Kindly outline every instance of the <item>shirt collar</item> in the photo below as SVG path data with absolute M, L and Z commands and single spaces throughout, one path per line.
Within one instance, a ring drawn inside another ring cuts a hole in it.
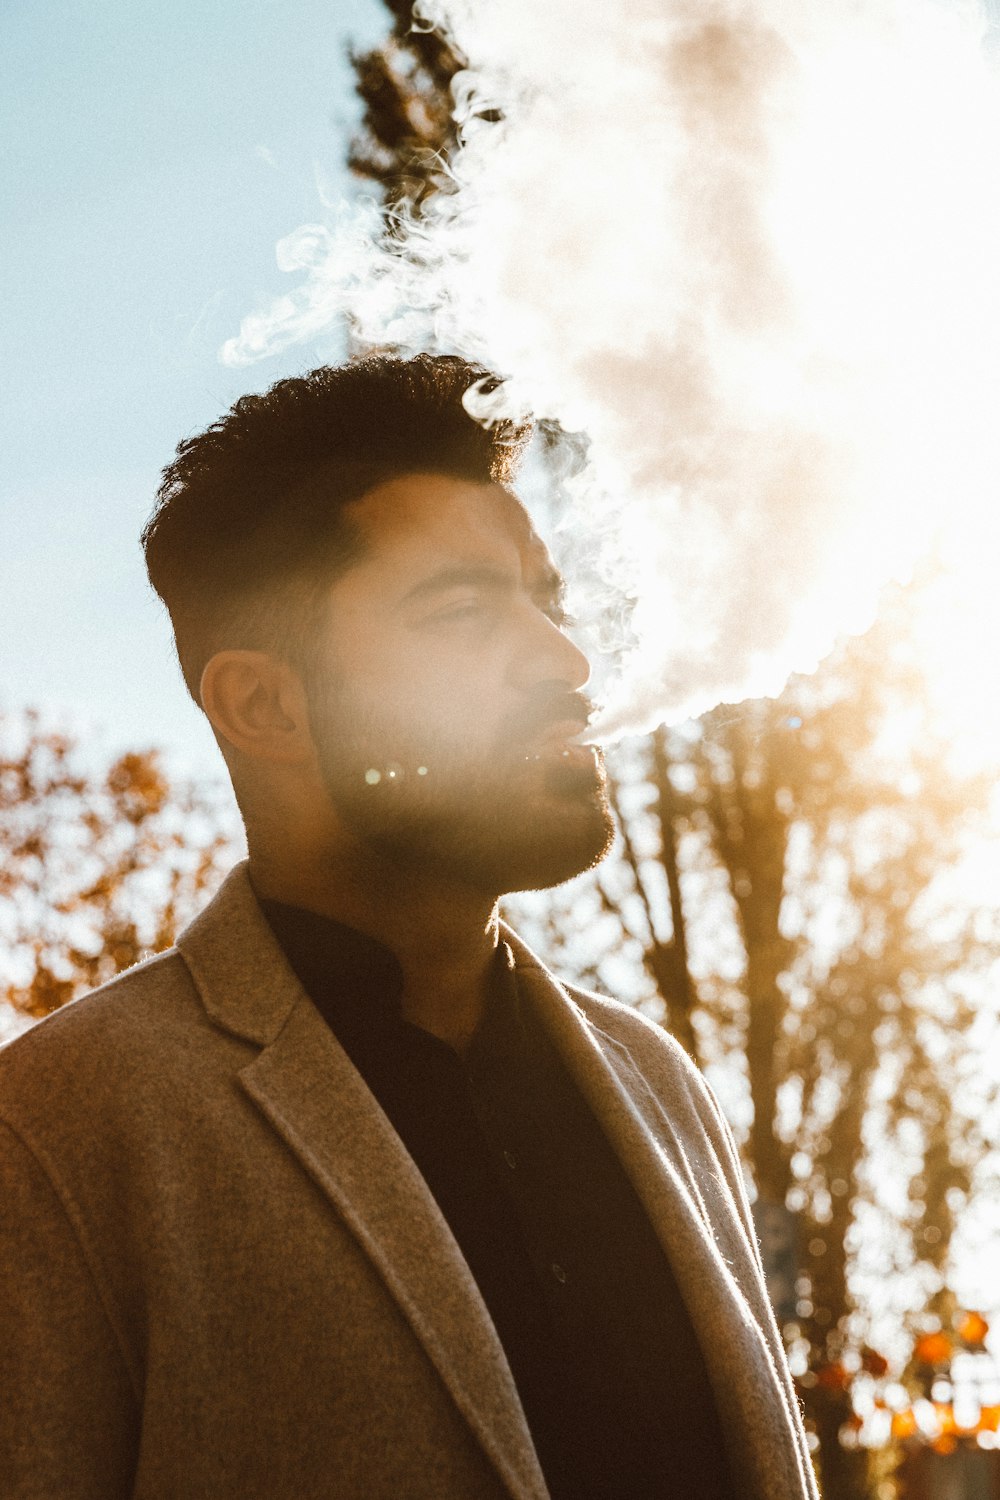
M 402 1017 L 403 974 L 397 958 L 385 945 L 347 925 L 308 910 L 272 900 L 260 900 L 260 906 L 288 962 L 304 990 L 338 1032 L 344 1027 L 374 1032 L 409 1025 Z M 516 1050 L 522 1034 L 513 955 L 507 943 L 500 942 L 484 1014 L 470 1047 L 468 1061 L 472 1066 L 488 1052 Z
M 312 911 L 271 900 L 261 900 L 261 908 L 287 960 L 307 994 L 318 1004 L 335 996 L 338 1004 L 354 1009 L 363 1006 L 373 1016 L 384 1020 L 399 1019 L 401 1014 L 403 979 L 401 967 L 392 952 L 378 941 L 346 925 Z

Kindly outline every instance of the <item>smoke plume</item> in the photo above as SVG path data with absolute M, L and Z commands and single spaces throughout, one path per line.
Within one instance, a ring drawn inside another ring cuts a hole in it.
M 603 729 L 609 737 L 702 711 L 716 703 L 779 690 L 792 670 L 811 670 L 840 633 L 867 625 L 882 585 L 905 572 L 956 510 L 995 509 L 1000 466 L 1000 173 L 1000 94 L 981 8 L 931 0 L 423 0 L 423 21 L 444 31 L 469 63 L 454 85 L 461 146 L 451 165 L 452 189 L 387 238 L 375 204 L 353 205 L 282 240 L 278 264 L 301 277 L 297 289 L 266 312 L 248 317 L 222 357 L 239 364 L 321 331 L 347 313 L 361 343 L 459 351 L 501 372 L 505 383 L 475 408 L 480 417 L 529 410 L 589 439 L 587 464 L 563 482 L 573 501 L 560 550 L 572 573 L 574 539 L 585 539 L 591 612 L 630 603 L 629 644 L 608 687 Z

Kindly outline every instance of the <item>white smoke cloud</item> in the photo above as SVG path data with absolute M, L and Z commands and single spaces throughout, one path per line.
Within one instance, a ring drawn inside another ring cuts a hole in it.
M 320 332 L 346 313 L 362 342 L 462 351 L 507 376 L 490 408 L 549 418 L 590 437 L 590 469 L 573 481 L 572 535 L 607 539 L 602 568 L 610 589 L 633 598 L 634 646 L 612 686 L 603 725 L 610 736 L 701 711 L 717 702 L 779 689 L 791 671 L 812 669 L 840 631 L 864 628 L 883 583 L 902 574 L 956 508 L 995 507 L 1000 471 L 1000 173 L 1000 95 L 978 6 L 919 0 L 423 0 L 423 14 L 470 59 L 454 90 L 463 143 L 452 165 L 455 191 L 437 196 L 429 213 L 387 240 L 375 205 L 356 205 L 281 241 L 278 264 L 301 277 L 297 290 L 246 321 L 221 357 L 239 364 Z

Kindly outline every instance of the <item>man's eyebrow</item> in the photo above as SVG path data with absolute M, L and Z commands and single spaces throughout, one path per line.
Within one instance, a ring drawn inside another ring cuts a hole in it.
M 403 597 L 402 604 L 423 599 L 456 587 L 473 586 L 490 589 L 496 592 L 515 592 L 520 585 L 516 574 L 501 568 L 488 565 L 460 565 L 442 568 L 414 585 Z
M 523 585 L 516 572 L 487 564 L 455 565 L 440 569 L 413 586 L 403 597 L 401 605 L 427 599 L 455 588 L 472 586 L 489 590 L 494 593 L 514 594 Z M 543 607 L 561 608 L 565 600 L 566 584 L 560 572 L 553 567 L 548 567 L 528 586 L 531 597 Z

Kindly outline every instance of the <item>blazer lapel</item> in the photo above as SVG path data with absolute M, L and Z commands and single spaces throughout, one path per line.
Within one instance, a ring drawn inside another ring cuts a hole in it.
M 762 1326 L 772 1321 L 765 1295 L 755 1296 L 760 1280 L 754 1256 L 737 1219 L 727 1190 L 688 1121 L 688 1136 L 672 1121 L 623 1046 L 597 1029 L 516 935 L 506 932 L 516 963 L 519 984 L 526 988 L 562 1058 L 605 1132 L 639 1196 L 669 1260 L 701 1344 L 730 1443 L 734 1472 L 744 1474 L 748 1494 L 775 1500 L 812 1493 L 806 1456 L 799 1453 L 798 1419 L 788 1382 L 779 1370 Z
M 216 1022 L 263 1047 L 239 1075 L 243 1087 L 326 1195 L 369 1256 L 512 1495 L 519 1500 L 547 1500 L 547 1491 L 510 1369 L 483 1300 L 447 1224 L 422 1177 L 366 1085 L 292 974 L 257 904 L 244 865 L 230 875 L 213 902 L 180 939 L 178 945 L 200 989 L 206 1009 Z

